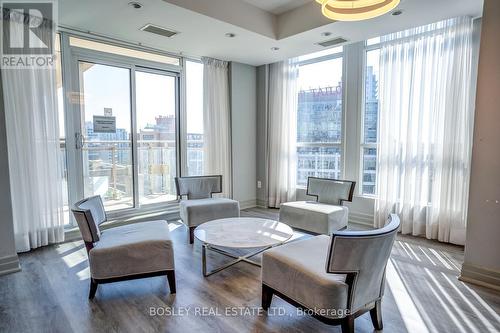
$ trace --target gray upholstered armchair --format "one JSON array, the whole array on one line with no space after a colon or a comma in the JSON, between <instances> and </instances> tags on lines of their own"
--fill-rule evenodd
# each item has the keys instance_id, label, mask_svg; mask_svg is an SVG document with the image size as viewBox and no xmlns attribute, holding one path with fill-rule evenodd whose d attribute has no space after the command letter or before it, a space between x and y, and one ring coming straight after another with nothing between
<instances>
[{"instance_id":1,"label":"gray upholstered armchair","mask_svg":"<svg viewBox=\"0 0 500 333\"><path fill-rule=\"evenodd\" d=\"M356 182L352 181L321 178L313 177L309 177L307 187L307 195L316 197L316 201L298 201L285 203L280 206L279 221L287 224L292 227L308 231L319 234L324 234L328 235L335 231L340 230L346 227L348 222L348 208L342 205L344 201L352 201L353 194Z\"/></svg>"},{"instance_id":2,"label":"gray upholstered armchair","mask_svg":"<svg viewBox=\"0 0 500 333\"><path fill-rule=\"evenodd\" d=\"M176 293L173 247L167 222L162 220L143 222L107 229L101 232L99 226L107 220L101 196L94 196L80 201L73 206L72 211L77 222L88 253L91 280L89 298L94 298L98 285L106 283L157 276L166 275L169 283L171 293Z\"/></svg>"},{"instance_id":3,"label":"gray upholstered armchair","mask_svg":"<svg viewBox=\"0 0 500 333\"><path fill-rule=\"evenodd\" d=\"M386 267L400 222L397 215L391 215L387 225L380 229L365 231L341 231L333 233L331 237L324 235L317 236L306 240L294 242L265 251L262 260L262 307L267 310L271 306L272 296L276 295L295 306L306 309L322 322L333 325L341 325L343 333L354 333L354 319L369 310L375 329L382 330L381 302L384 290Z\"/></svg>"},{"instance_id":4,"label":"gray upholstered armchair","mask_svg":"<svg viewBox=\"0 0 500 333\"><path fill-rule=\"evenodd\" d=\"M217 219L236 217L240 217L240 211L239 202L231 199L223 198L213 198L212 194L222 192L222 175L214 176L177 177L175 177L177 191L177 195L182 199L183 196L186 196L188 200L181 200L180 205L180 215L182 222L189 228L189 241L192 245L194 241L194 229L199 225L205 222Z\"/></svg>"}]
</instances>

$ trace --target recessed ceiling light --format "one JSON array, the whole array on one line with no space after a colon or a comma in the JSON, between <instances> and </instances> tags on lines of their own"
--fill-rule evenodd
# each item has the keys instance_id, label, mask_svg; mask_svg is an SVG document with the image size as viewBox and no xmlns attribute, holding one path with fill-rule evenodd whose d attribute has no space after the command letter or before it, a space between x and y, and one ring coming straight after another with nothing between
<instances>
[{"instance_id":1,"label":"recessed ceiling light","mask_svg":"<svg viewBox=\"0 0 500 333\"><path fill-rule=\"evenodd\" d=\"M277 47L272 47L271 50L273 51L277 51L281 48Z\"/></svg>"},{"instance_id":2,"label":"recessed ceiling light","mask_svg":"<svg viewBox=\"0 0 500 333\"><path fill-rule=\"evenodd\" d=\"M402 14L404 12L401 10L397 10L393 12L392 13L393 16L398 16Z\"/></svg>"},{"instance_id":3,"label":"recessed ceiling light","mask_svg":"<svg viewBox=\"0 0 500 333\"><path fill-rule=\"evenodd\" d=\"M321 35L322 36L326 37L331 35L333 33L329 32L325 32L321 33Z\"/></svg>"},{"instance_id":4,"label":"recessed ceiling light","mask_svg":"<svg viewBox=\"0 0 500 333\"><path fill-rule=\"evenodd\" d=\"M137 2L132 1L134 2L129 2L128 5L135 9L140 9L144 6L141 3Z\"/></svg>"},{"instance_id":5,"label":"recessed ceiling light","mask_svg":"<svg viewBox=\"0 0 500 333\"><path fill-rule=\"evenodd\" d=\"M236 34L232 33L227 33L226 32L225 37L232 38L233 38L237 35Z\"/></svg>"}]
</instances>

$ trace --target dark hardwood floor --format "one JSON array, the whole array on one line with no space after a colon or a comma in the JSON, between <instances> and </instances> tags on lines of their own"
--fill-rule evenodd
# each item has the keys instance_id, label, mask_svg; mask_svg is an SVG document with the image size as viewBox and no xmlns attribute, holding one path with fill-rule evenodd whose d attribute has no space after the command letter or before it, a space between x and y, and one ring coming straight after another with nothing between
<instances>
[{"instance_id":1,"label":"dark hardwood floor","mask_svg":"<svg viewBox=\"0 0 500 333\"><path fill-rule=\"evenodd\" d=\"M174 243L177 286L177 294L170 295L166 277L160 277L101 285L93 302L88 300L89 276L87 257L83 243L78 241L42 248L20 256L22 272L0 277L0 332L251 332L340 332L340 327L328 326L306 315L299 315L294 307L277 298L273 300L273 313L263 314L260 308L260 268L242 262L207 278L203 277L201 271L200 244L188 245L186 228L177 222L169 220ZM446 332L455 333L484 332L500 332L500 293L463 283L457 280L463 257L463 248L413 237L399 236L395 244L387 270L386 292L382 303L384 332ZM374 332L368 312L356 320L356 332ZM277 210L251 209L243 212L243 216L276 217ZM209 264L220 264L226 260L217 254L210 253ZM294 238L312 237L298 232Z\"/></svg>"}]
</instances>

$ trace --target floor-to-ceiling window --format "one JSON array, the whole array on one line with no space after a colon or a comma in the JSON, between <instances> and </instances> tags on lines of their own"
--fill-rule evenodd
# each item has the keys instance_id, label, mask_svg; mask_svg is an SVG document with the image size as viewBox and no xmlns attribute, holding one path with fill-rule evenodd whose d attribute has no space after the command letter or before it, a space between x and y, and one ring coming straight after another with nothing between
<instances>
[{"instance_id":1,"label":"floor-to-ceiling window","mask_svg":"<svg viewBox=\"0 0 500 333\"><path fill-rule=\"evenodd\" d=\"M101 195L105 206L108 210L113 210L134 207L133 180L131 92L130 69L81 61L78 63L79 73L81 104L81 125L82 145L81 150L83 165L84 196Z\"/></svg>"},{"instance_id":2,"label":"floor-to-ceiling window","mask_svg":"<svg viewBox=\"0 0 500 333\"><path fill-rule=\"evenodd\" d=\"M139 201L141 205L176 200L176 193L174 181L177 174L176 159L177 124L176 102L177 98L176 77L160 73L141 70L136 72L135 78L137 131L138 137L137 141Z\"/></svg>"},{"instance_id":3,"label":"floor-to-ceiling window","mask_svg":"<svg viewBox=\"0 0 500 333\"><path fill-rule=\"evenodd\" d=\"M307 180L309 176L332 178L340 178L343 172L342 167L343 115L343 91L342 86L343 66L342 47L298 58L300 62L298 84L299 85L297 119L297 186L307 186Z\"/></svg>"},{"instance_id":4,"label":"floor-to-ceiling window","mask_svg":"<svg viewBox=\"0 0 500 333\"><path fill-rule=\"evenodd\" d=\"M365 51L364 86L364 91L361 141L361 164L362 168L361 183L361 194L366 195L376 195L376 177L377 155L377 140L379 101L379 61L380 51L378 46L368 45Z\"/></svg>"},{"instance_id":5,"label":"floor-to-ceiling window","mask_svg":"<svg viewBox=\"0 0 500 333\"><path fill-rule=\"evenodd\" d=\"M64 53L63 62L58 68L58 76L65 69L65 84L58 78L58 94L61 113L61 147L68 156L69 192L68 205L83 197L98 195L102 197L107 211L115 215L124 210L137 209L157 209L165 204L177 200L174 177L182 175L181 170L186 170L189 175L203 174L203 65L195 61L186 61L186 79L189 83L185 89L187 129L183 130L180 124L180 88L182 65L180 58L162 53L74 36L63 33L62 49ZM180 153L180 139L184 134L188 139L188 146ZM181 168L181 154L188 155L185 167ZM62 93L63 86L68 92ZM71 140L67 145L68 136Z\"/></svg>"},{"instance_id":6,"label":"floor-to-ceiling window","mask_svg":"<svg viewBox=\"0 0 500 333\"><path fill-rule=\"evenodd\" d=\"M187 156L186 167L188 176L194 176L203 175L203 168L204 164L203 155L204 134L203 125L203 64L197 61L187 60L185 68L186 74L186 146L186 152Z\"/></svg>"}]
</instances>

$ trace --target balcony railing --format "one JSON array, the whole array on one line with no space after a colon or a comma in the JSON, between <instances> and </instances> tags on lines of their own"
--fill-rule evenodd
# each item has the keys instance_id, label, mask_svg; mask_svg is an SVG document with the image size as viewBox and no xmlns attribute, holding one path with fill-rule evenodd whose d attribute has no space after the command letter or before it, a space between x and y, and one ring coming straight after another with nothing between
<instances>
[{"instance_id":1,"label":"balcony railing","mask_svg":"<svg viewBox=\"0 0 500 333\"><path fill-rule=\"evenodd\" d=\"M107 209L112 210L133 207L133 188L134 184L131 140L125 140L101 141L94 140L85 142L82 148L85 195L102 194ZM141 205L174 200L176 196L174 182L176 174L176 151L175 140L139 140L137 144L137 161L139 201ZM188 154L188 161L193 168L197 165L202 166L203 140L189 140L188 152L196 151L194 158L189 158L192 154ZM66 179L66 169L65 156L66 148L65 141L61 139L60 144L63 157L61 161ZM65 197L65 205L68 206L67 191Z\"/></svg>"}]
</instances>

